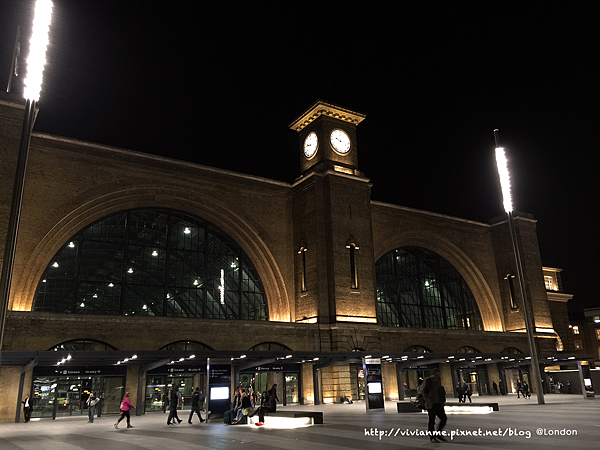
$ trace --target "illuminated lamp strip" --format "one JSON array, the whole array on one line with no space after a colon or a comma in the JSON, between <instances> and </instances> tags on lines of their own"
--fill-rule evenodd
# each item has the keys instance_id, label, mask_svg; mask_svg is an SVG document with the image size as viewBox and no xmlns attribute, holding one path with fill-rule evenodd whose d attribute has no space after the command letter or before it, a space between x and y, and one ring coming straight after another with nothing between
<instances>
[{"instance_id":1,"label":"illuminated lamp strip","mask_svg":"<svg viewBox=\"0 0 600 450\"><path fill-rule=\"evenodd\" d=\"M306 318L306 317L297 320L297 323L317 323L318 319L315 315L314 317Z\"/></svg>"},{"instance_id":2,"label":"illuminated lamp strip","mask_svg":"<svg viewBox=\"0 0 600 450\"><path fill-rule=\"evenodd\" d=\"M549 333L554 334L555 332L556 331L552 328L542 328L536 327L535 331L539 333Z\"/></svg>"},{"instance_id":3,"label":"illuminated lamp strip","mask_svg":"<svg viewBox=\"0 0 600 450\"><path fill-rule=\"evenodd\" d=\"M354 316L349 316L339 315L337 316L336 317L336 321L341 322L348 322L369 323L377 323L377 319L376 317Z\"/></svg>"},{"instance_id":4,"label":"illuminated lamp strip","mask_svg":"<svg viewBox=\"0 0 600 450\"><path fill-rule=\"evenodd\" d=\"M354 175L354 171L351 169L340 166L334 165L334 171L343 173L351 175Z\"/></svg>"}]
</instances>

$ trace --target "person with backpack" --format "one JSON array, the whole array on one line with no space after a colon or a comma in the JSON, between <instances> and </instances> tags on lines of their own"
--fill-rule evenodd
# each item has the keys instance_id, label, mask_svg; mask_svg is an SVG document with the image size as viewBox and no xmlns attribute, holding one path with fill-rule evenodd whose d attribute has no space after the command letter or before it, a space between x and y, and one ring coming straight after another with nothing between
<instances>
[{"instance_id":1,"label":"person with backpack","mask_svg":"<svg viewBox=\"0 0 600 450\"><path fill-rule=\"evenodd\" d=\"M425 407L428 413L428 434L432 442L447 441L441 433L447 421L447 417L445 413L444 407L446 399L446 393L444 388L441 383L440 369L434 368L431 376L426 378L422 391L425 402ZM437 431L435 431L435 420L437 416L440 420Z\"/></svg>"},{"instance_id":2,"label":"person with backpack","mask_svg":"<svg viewBox=\"0 0 600 450\"><path fill-rule=\"evenodd\" d=\"M192 424L192 418L195 412L197 414L199 418L201 423L204 422L204 418L203 420L200 413L200 403L204 401L204 399L201 400L201 395L199 387L196 387L195 391L192 395L192 400L191 409L188 421L189 424Z\"/></svg>"},{"instance_id":3,"label":"person with backpack","mask_svg":"<svg viewBox=\"0 0 600 450\"><path fill-rule=\"evenodd\" d=\"M177 420L177 423L181 423L183 421L179 419L177 412L177 408L179 403L180 394L179 389L180 388L176 387L171 391L171 396L169 404L170 412L167 421L167 425L171 425L171 423L175 423L175 420Z\"/></svg>"}]
</instances>

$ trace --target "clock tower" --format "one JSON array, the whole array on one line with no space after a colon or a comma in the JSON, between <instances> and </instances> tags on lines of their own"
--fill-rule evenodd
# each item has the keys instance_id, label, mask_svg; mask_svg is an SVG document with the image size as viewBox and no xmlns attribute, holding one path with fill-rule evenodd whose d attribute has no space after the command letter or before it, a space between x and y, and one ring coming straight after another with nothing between
<instances>
[{"instance_id":1,"label":"clock tower","mask_svg":"<svg viewBox=\"0 0 600 450\"><path fill-rule=\"evenodd\" d=\"M320 324L320 345L323 350L347 350L348 335L358 323L376 323L375 276L373 258L373 238L369 179L358 170L356 126L365 119L365 115L319 100L302 113L289 127L299 134L301 175L293 184L293 232L295 244L295 321Z\"/></svg>"},{"instance_id":2,"label":"clock tower","mask_svg":"<svg viewBox=\"0 0 600 450\"><path fill-rule=\"evenodd\" d=\"M362 175L358 169L358 161L356 131L356 126L364 119L365 115L323 101L319 99L290 124L290 128L298 132L300 144L301 172L303 176L310 171L321 172L332 170L353 175Z\"/></svg>"}]
</instances>

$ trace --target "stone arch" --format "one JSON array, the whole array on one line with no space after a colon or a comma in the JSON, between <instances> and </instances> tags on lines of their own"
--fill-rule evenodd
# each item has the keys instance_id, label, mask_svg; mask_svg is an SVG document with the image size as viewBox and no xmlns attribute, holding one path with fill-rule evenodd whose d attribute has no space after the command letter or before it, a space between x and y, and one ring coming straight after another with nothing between
<instances>
[{"instance_id":1,"label":"stone arch","mask_svg":"<svg viewBox=\"0 0 600 450\"><path fill-rule=\"evenodd\" d=\"M392 250L403 247L415 246L424 248L440 255L456 268L467 283L474 296L481 314L483 325L485 331L503 331L504 327L502 315L491 290L483 275L474 262L458 246L436 234L424 232L414 231L391 236L383 244L380 248L376 248L374 252L376 261Z\"/></svg>"},{"instance_id":2,"label":"stone arch","mask_svg":"<svg viewBox=\"0 0 600 450\"><path fill-rule=\"evenodd\" d=\"M248 351L292 351L287 345L281 344L277 342L273 342L269 341L270 342L263 342L255 345L248 349Z\"/></svg>"},{"instance_id":3,"label":"stone arch","mask_svg":"<svg viewBox=\"0 0 600 450\"><path fill-rule=\"evenodd\" d=\"M105 351L112 350L114 351L118 349L105 342L99 340L83 338L78 339L70 339L66 341L61 342L49 348L48 351Z\"/></svg>"},{"instance_id":4,"label":"stone arch","mask_svg":"<svg viewBox=\"0 0 600 450\"><path fill-rule=\"evenodd\" d=\"M412 345L404 350L404 352L408 352L425 353L432 353L432 351L428 348L424 346L418 345Z\"/></svg>"},{"instance_id":5,"label":"stone arch","mask_svg":"<svg viewBox=\"0 0 600 450\"><path fill-rule=\"evenodd\" d=\"M471 346L464 346L462 347L461 347L456 350L456 353L481 353L481 351Z\"/></svg>"},{"instance_id":6,"label":"stone arch","mask_svg":"<svg viewBox=\"0 0 600 450\"><path fill-rule=\"evenodd\" d=\"M158 351L180 350L187 351L204 351L208 350L211 351L215 349L203 343L198 341L186 340L180 340L178 341L172 342L161 347Z\"/></svg>"},{"instance_id":7,"label":"stone arch","mask_svg":"<svg viewBox=\"0 0 600 450\"><path fill-rule=\"evenodd\" d=\"M52 257L56 254L69 238L85 227L100 219L123 210L139 208L163 208L176 209L209 221L223 230L244 250L254 265L261 279L266 295L270 321L290 322L291 318L290 304L282 275L273 255L259 234L259 230L246 219L213 199L195 196L191 199L189 191L181 189L152 186L139 186L115 191L109 189L99 195L95 192L82 194L75 201L76 206L65 212L61 219L42 237L34 250L24 264L25 269L13 282L10 310L31 311L36 288L40 278Z\"/></svg>"}]
</instances>

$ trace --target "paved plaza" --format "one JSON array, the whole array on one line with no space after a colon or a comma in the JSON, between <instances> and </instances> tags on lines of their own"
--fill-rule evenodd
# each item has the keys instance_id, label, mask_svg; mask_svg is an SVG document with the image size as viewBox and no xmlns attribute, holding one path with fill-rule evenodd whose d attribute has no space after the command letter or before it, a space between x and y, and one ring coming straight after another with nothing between
<instances>
[{"instance_id":1,"label":"paved plaza","mask_svg":"<svg viewBox=\"0 0 600 450\"><path fill-rule=\"evenodd\" d=\"M40 420L27 423L0 423L0 450L62 450L161 449L176 450L199 449L289 450L354 449L408 449L446 447L453 449L574 449L597 449L600 441L600 398L587 400L578 395L546 395L546 405L538 406L535 397L524 401L512 395L507 397L473 397L473 402L498 401L501 410L490 414L449 415L446 432L456 434L445 443L431 443L427 437L410 435L426 431L427 415L420 413L397 414L395 403L389 402L385 413L365 413L365 402L356 402L351 405L291 406L279 408L290 410L318 410L324 413L324 424L304 428L288 429L262 428L251 426L226 426L217 418L207 423L187 425L187 411L180 412L183 424L166 426L166 414L154 413L131 417L134 428L126 429L124 420L117 431L113 425L118 416L110 415L97 418L93 424L87 423L87 416Z\"/></svg>"}]
</instances>

